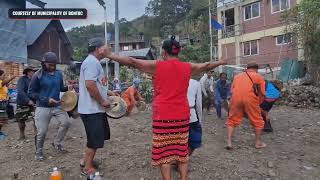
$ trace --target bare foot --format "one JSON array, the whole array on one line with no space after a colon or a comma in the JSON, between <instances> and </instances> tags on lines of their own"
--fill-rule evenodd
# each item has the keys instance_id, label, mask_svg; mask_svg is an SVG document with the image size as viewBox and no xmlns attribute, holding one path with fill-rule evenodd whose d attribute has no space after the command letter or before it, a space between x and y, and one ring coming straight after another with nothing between
<instances>
[{"instance_id":1,"label":"bare foot","mask_svg":"<svg viewBox=\"0 0 320 180\"><path fill-rule=\"evenodd\" d=\"M255 147L257 149L261 149L267 147L267 145L266 144L261 142L261 143L256 144Z\"/></svg>"}]
</instances>

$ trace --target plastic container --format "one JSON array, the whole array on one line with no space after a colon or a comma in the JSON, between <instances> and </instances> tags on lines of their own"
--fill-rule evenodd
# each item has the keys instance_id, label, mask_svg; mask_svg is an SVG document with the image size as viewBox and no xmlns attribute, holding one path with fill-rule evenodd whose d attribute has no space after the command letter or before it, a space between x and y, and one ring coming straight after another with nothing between
<instances>
[{"instance_id":1,"label":"plastic container","mask_svg":"<svg viewBox=\"0 0 320 180\"><path fill-rule=\"evenodd\" d=\"M60 171L59 171L57 167L55 167L54 166L53 171L51 174L50 180L62 180L62 175Z\"/></svg>"}]
</instances>

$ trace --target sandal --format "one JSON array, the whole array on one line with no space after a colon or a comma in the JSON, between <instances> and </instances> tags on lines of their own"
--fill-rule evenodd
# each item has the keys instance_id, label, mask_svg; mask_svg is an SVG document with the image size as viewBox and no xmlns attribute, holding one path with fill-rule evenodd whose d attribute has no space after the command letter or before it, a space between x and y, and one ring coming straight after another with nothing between
<instances>
[{"instance_id":1,"label":"sandal","mask_svg":"<svg viewBox=\"0 0 320 180\"><path fill-rule=\"evenodd\" d=\"M86 168L82 168L81 173L82 176L86 176L87 178L92 179L97 171L95 170L97 169L95 169L88 170L92 172L89 172L84 169ZM99 174L102 178L103 176L103 174L99 172Z\"/></svg>"}]
</instances>

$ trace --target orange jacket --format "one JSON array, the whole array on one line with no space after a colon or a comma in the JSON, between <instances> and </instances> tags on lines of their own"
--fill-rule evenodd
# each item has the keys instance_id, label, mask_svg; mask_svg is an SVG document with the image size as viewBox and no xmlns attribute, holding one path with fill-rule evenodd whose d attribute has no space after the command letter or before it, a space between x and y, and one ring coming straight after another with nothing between
<instances>
[{"instance_id":1,"label":"orange jacket","mask_svg":"<svg viewBox=\"0 0 320 180\"><path fill-rule=\"evenodd\" d=\"M262 102L264 98L265 94L265 81L263 77L259 74L252 70L246 70L248 71L239 74L234 77L234 80L232 86L232 98L235 98L235 100L245 99L247 98L259 100L259 102ZM257 97L254 92L253 88L253 83L254 83L259 85L260 87L260 89L259 96ZM247 72L253 81L253 82L252 84L252 82L248 76L247 74Z\"/></svg>"}]
</instances>

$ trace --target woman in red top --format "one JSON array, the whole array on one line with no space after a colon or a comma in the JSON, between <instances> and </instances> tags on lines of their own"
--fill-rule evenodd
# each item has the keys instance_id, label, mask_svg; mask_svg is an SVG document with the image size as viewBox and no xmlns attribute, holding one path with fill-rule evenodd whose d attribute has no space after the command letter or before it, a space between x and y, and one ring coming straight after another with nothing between
<instances>
[{"instance_id":1,"label":"woman in red top","mask_svg":"<svg viewBox=\"0 0 320 180\"><path fill-rule=\"evenodd\" d=\"M153 77L154 92L153 113L153 137L152 160L152 164L160 167L161 173L164 180L171 180L171 168L170 164L174 162L178 162L181 180L187 180L188 164L188 144L189 124L190 110L187 98L187 92L191 76L210 70L226 63L223 61L219 61L211 63L194 64L180 61L178 55L181 49L179 42L176 41L174 36L169 40L164 41L162 48L163 49L162 54L164 61L160 60L149 61L137 59L129 57L124 57L112 54L109 50L106 53L106 57L120 63L121 64L133 67L143 72L151 74Z\"/></svg>"}]
</instances>

